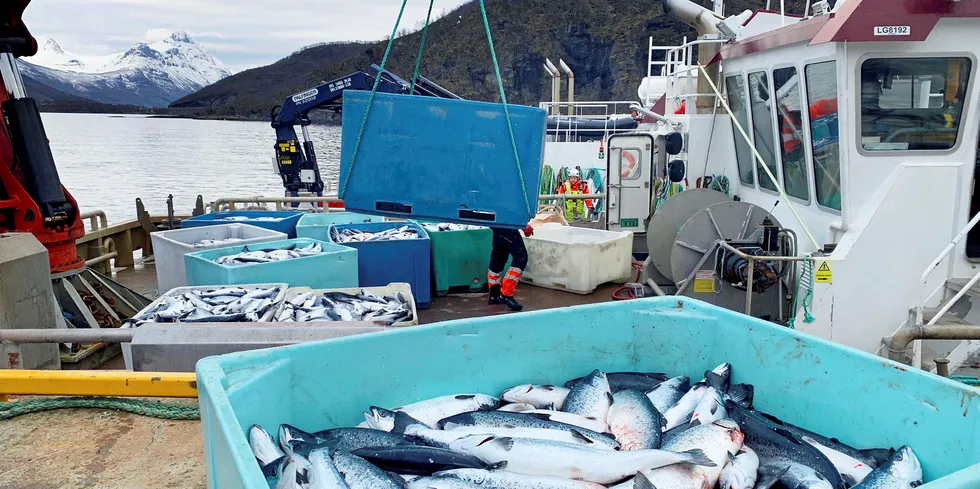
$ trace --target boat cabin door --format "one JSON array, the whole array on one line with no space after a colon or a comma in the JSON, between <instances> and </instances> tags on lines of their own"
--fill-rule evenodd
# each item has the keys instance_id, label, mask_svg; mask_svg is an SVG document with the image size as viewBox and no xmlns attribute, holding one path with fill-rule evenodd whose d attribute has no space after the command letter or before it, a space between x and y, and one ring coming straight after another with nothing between
<instances>
[{"instance_id":1,"label":"boat cabin door","mask_svg":"<svg viewBox=\"0 0 980 489\"><path fill-rule=\"evenodd\" d=\"M654 176L653 160L655 144L653 136L648 134L625 134L611 136L608 140L607 180L606 217L606 229L613 231L630 231L636 233L644 233L646 222L650 215Z\"/></svg>"}]
</instances>

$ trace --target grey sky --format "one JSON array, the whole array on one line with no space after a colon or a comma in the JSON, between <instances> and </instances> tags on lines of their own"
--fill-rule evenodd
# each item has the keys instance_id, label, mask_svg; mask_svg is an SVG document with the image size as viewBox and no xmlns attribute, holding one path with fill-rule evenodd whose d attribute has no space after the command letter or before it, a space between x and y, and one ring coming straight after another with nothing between
<instances>
[{"instance_id":1,"label":"grey sky","mask_svg":"<svg viewBox=\"0 0 980 489\"><path fill-rule=\"evenodd\" d=\"M236 72L275 61L306 45L323 41L374 40L386 37L390 32L401 4L398 0L124 0L33 0L25 12L24 19L34 35L53 38L67 51L80 55L100 55L123 51L133 43L142 40L150 29L184 30ZM401 26L411 28L424 20L428 6L426 0L409 0ZM453 9L466 0L436 0L433 14Z\"/></svg>"}]
</instances>

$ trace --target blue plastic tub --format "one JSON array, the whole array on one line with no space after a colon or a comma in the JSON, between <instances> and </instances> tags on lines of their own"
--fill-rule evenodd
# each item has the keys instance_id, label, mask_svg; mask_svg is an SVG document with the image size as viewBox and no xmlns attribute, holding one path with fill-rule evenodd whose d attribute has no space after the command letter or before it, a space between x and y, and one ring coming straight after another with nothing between
<instances>
[{"instance_id":1,"label":"blue plastic tub","mask_svg":"<svg viewBox=\"0 0 980 489\"><path fill-rule=\"evenodd\" d=\"M427 398L459 392L497 393L520 383L561 383L600 367L608 371L658 371L700 379L704 371L726 361L733 364L733 381L754 383L757 409L858 447L911 445L921 460L927 482L921 489L972 489L980 487L980 415L979 390L805 334L688 298L664 297L462 320L306 344L205 358L196 365L208 483L209 487L263 489L268 488L246 440L246 432L253 423L262 425L274 433L280 423L289 423L307 431L358 424L367 405L397 406Z\"/></svg>"},{"instance_id":2,"label":"blue plastic tub","mask_svg":"<svg viewBox=\"0 0 980 489\"><path fill-rule=\"evenodd\" d=\"M358 273L361 287L382 286L397 282L405 282L410 284L419 309L426 309L430 306L431 290L430 273L431 269L430 240L425 230L415 222L384 222L378 223L351 224L332 226L330 232L331 236L335 230L354 229L369 232L376 232L408 225L418 231L421 239L342 243L358 250Z\"/></svg>"},{"instance_id":3,"label":"blue plastic tub","mask_svg":"<svg viewBox=\"0 0 980 489\"><path fill-rule=\"evenodd\" d=\"M309 213L301 217L296 226L296 237L301 238L308 238L326 241L330 241L329 234L329 230L330 226L347 224L360 223L383 222L383 217L352 212L330 212L328 213Z\"/></svg>"},{"instance_id":4,"label":"blue plastic tub","mask_svg":"<svg viewBox=\"0 0 980 489\"><path fill-rule=\"evenodd\" d=\"M302 247L314 242L319 242L325 253L318 255L298 258L276 262L231 266L214 263L215 258L239 253L243 251L244 245L184 254L187 281L189 285L231 285L261 283L287 283L292 287L305 286L313 288L342 288L358 286L358 251L351 247L305 238L299 238L248 245L250 250L265 249L281 249L292 245Z\"/></svg>"},{"instance_id":5,"label":"blue plastic tub","mask_svg":"<svg viewBox=\"0 0 980 489\"><path fill-rule=\"evenodd\" d=\"M350 164L370 93L361 91L346 91L344 95L340 177L341 192L348 173L352 174L346 193L342 196L347 210L405 218L417 218L518 229L524 228L536 209L543 155L546 112L542 108L508 105L524 181L519 178L511 139L501 104L384 93L376 94L355 162Z\"/></svg>"},{"instance_id":6,"label":"blue plastic tub","mask_svg":"<svg viewBox=\"0 0 980 489\"><path fill-rule=\"evenodd\" d=\"M284 233L290 238L296 238L296 225L300 219L306 213L293 211L225 211L223 212L214 212L186 219L181 221L181 227L186 228L233 223L247 224ZM244 217L249 219L239 220L223 220L231 217L239 218ZM275 220L256 220L256 218L272 218Z\"/></svg>"}]
</instances>

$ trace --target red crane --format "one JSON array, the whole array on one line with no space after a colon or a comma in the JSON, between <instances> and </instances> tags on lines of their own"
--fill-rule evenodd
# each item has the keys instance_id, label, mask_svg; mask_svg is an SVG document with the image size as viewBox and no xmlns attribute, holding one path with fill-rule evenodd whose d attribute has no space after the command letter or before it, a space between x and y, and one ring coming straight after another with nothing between
<instances>
[{"instance_id":1,"label":"red crane","mask_svg":"<svg viewBox=\"0 0 980 489\"><path fill-rule=\"evenodd\" d=\"M22 13L31 0L6 0L0 10L0 72L0 110L3 116L0 120L0 217L0 232L19 232L32 233L48 250L51 273L59 273L83 267L85 262L77 256L75 241L84 235L84 228L76 201L61 184L36 102L27 96L16 62L16 57L33 55L37 50L37 44L22 20Z\"/></svg>"}]
</instances>

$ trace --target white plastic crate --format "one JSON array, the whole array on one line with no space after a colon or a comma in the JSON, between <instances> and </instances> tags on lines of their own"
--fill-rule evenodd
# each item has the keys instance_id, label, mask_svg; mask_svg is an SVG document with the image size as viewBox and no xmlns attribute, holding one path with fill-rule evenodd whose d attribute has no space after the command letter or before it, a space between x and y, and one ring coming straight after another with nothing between
<instances>
[{"instance_id":1,"label":"white plastic crate","mask_svg":"<svg viewBox=\"0 0 980 489\"><path fill-rule=\"evenodd\" d=\"M539 286L581 294L588 294L594 291L598 285L608 282L624 282L630 279L632 260L632 233L570 227L549 223L535 228L533 236L524 238L529 257L529 262L521 281Z\"/></svg>"},{"instance_id":2,"label":"white plastic crate","mask_svg":"<svg viewBox=\"0 0 980 489\"><path fill-rule=\"evenodd\" d=\"M347 288L317 289L315 290L308 287L296 287L288 289L284 299L277 311L281 310L285 306L285 302L294 298L304 293L311 292L318 294L322 294L328 292L339 292L352 295L360 293L362 289L378 297L392 296L401 293L408 303L413 316L413 320L394 323L391 325L397 327L418 325L418 313L415 299L411 291L411 287L408 283L400 282L395 282L385 286L367 287ZM342 324L342 322L332 321L310 321L313 322L322 322Z\"/></svg>"},{"instance_id":3,"label":"white plastic crate","mask_svg":"<svg viewBox=\"0 0 980 489\"><path fill-rule=\"evenodd\" d=\"M156 265L158 288L160 295L171 289L187 285L184 254L191 252L222 248L230 246L269 242L287 239L287 234L247 224L225 224L156 232L150 234ZM230 243L222 243L206 246L196 247L192 244L204 240L222 240L236 238L242 240Z\"/></svg>"},{"instance_id":4,"label":"white plastic crate","mask_svg":"<svg viewBox=\"0 0 980 489\"><path fill-rule=\"evenodd\" d=\"M289 288L288 284L284 283L265 283L261 284L235 285L228 286L224 285L210 286L195 286L177 287L163 293L149 305L137 313L137 317L145 311L152 310L156 308L164 301L164 297L172 297L196 290L212 290L220 288L233 288L237 287L247 290L253 290L259 288L279 287L279 291L274 298L273 305L260 317L258 322L268 322L273 320L273 315L278 312ZM132 352L130 343L121 343L126 369L133 371ZM208 323L192 323L198 325ZM236 324L234 323L221 323L224 324Z\"/></svg>"}]
</instances>

